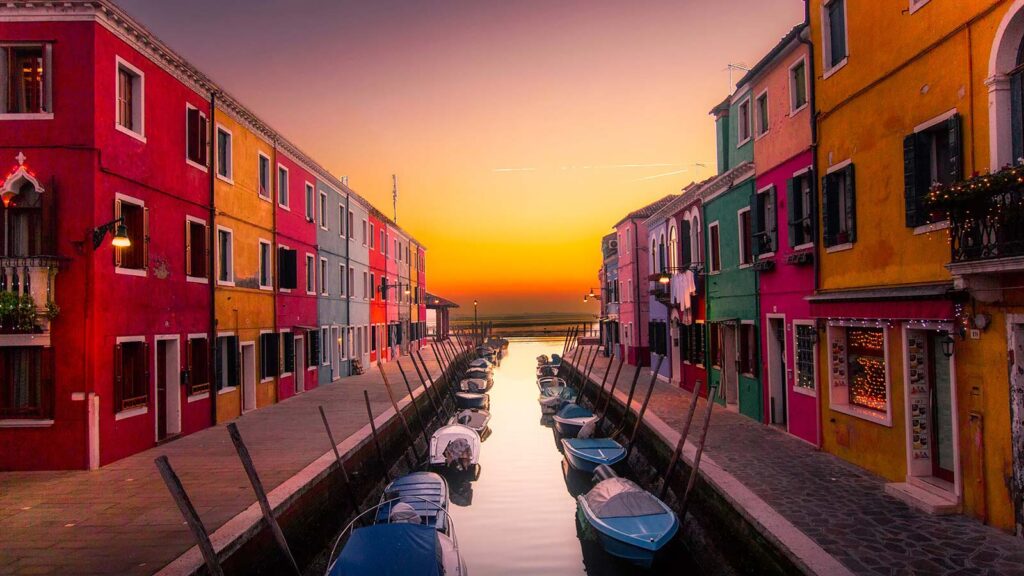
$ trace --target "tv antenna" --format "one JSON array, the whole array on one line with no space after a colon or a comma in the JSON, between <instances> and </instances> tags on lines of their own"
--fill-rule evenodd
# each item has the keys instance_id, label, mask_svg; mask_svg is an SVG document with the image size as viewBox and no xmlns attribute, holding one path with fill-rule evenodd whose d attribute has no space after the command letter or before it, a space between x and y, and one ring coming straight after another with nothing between
<instances>
[{"instance_id":1,"label":"tv antenna","mask_svg":"<svg viewBox=\"0 0 1024 576\"><path fill-rule=\"evenodd\" d=\"M398 223L397 212L398 193L397 180L397 175L393 174L392 176L393 182L393 191L392 195L393 203L393 219L396 224Z\"/></svg>"},{"instance_id":2,"label":"tv antenna","mask_svg":"<svg viewBox=\"0 0 1024 576\"><path fill-rule=\"evenodd\" d=\"M743 64L739 64L729 63L726 69L729 74L729 93L732 94L735 88L733 80L733 74L734 70L749 72L750 68Z\"/></svg>"}]
</instances>

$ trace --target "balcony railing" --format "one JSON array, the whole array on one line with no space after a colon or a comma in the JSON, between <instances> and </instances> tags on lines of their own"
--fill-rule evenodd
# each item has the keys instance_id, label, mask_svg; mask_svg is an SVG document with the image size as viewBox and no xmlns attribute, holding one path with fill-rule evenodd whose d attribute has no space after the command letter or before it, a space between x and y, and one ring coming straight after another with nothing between
<instances>
[{"instance_id":1,"label":"balcony railing","mask_svg":"<svg viewBox=\"0 0 1024 576\"><path fill-rule=\"evenodd\" d=\"M54 289L55 277L59 267L59 258L44 256L31 256L29 257L0 257L0 334L27 334L48 332L50 321L60 312L54 301Z\"/></svg>"},{"instance_id":2,"label":"balcony railing","mask_svg":"<svg viewBox=\"0 0 1024 576\"><path fill-rule=\"evenodd\" d=\"M1024 167L1012 167L990 175L979 176L967 181L933 190L929 196L932 207L946 211L949 217L950 231L951 259L954 264L1024 256L1024 184L1020 183L1024 176Z\"/></svg>"},{"instance_id":3,"label":"balcony railing","mask_svg":"<svg viewBox=\"0 0 1024 576\"><path fill-rule=\"evenodd\" d=\"M671 295L670 284L662 283L658 281L651 282L650 294L654 296L657 301L663 304L667 305L671 304Z\"/></svg>"}]
</instances>

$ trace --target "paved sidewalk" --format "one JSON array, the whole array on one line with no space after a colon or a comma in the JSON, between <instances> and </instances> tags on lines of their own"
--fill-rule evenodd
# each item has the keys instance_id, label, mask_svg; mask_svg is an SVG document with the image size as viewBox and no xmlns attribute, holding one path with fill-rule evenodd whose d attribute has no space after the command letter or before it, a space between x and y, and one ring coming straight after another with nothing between
<instances>
[{"instance_id":1,"label":"paved sidewalk","mask_svg":"<svg viewBox=\"0 0 1024 576\"><path fill-rule=\"evenodd\" d=\"M95 471L44 472L0 472L0 574L153 574L191 548L194 541L152 460L167 454L210 534L255 503L255 497L223 423L116 462ZM268 493L329 451L329 444L317 407L323 405L339 444L368 424L362 390L368 389L375 417L392 408L375 364L365 374L344 378L235 420ZM385 366L397 399L408 397L394 361ZM423 353L434 378L441 374L428 346ZM400 359L415 389L420 384L407 358Z\"/></svg>"},{"instance_id":2,"label":"paved sidewalk","mask_svg":"<svg viewBox=\"0 0 1024 576\"><path fill-rule=\"evenodd\" d=\"M712 415L704 457L708 457L853 573L869 575L925 574L930 575L1024 575L1024 541L961 515L931 517L883 493L885 480L778 430L717 406ZM691 394L659 379L644 421L653 420L651 412L678 432L682 428ZM624 366L616 391L620 404L624 404L635 368ZM637 411L649 384L652 371L643 368L632 407ZM591 373L592 386L600 384L609 360L599 356ZM688 437L696 442L701 430L700 417L695 417ZM605 390L611 388L611 376Z\"/></svg>"}]
</instances>

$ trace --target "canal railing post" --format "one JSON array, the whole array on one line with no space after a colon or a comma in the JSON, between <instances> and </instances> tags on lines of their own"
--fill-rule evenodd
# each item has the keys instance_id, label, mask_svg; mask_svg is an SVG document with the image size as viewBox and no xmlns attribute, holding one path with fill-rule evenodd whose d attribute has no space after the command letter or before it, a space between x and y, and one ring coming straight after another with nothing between
<instances>
[{"instance_id":1,"label":"canal railing post","mask_svg":"<svg viewBox=\"0 0 1024 576\"><path fill-rule=\"evenodd\" d=\"M610 403L616 388L624 362L620 355L619 359L619 363L610 389L608 395L605 399L602 411L594 430L600 430L603 422L610 406ZM602 396L603 394L603 385L602 387Z\"/></svg>"},{"instance_id":2,"label":"canal railing post","mask_svg":"<svg viewBox=\"0 0 1024 576\"><path fill-rule=\"evenodd\" d=\"M246 446L235 423L228 423L227 429L243 467L250 481L261 509L264 519L271 530L278 545L286 556L293 569L298 576L302 575L292 554L288 543L278 523L270 504L265 490Z\"/></svg>"},{"instance_id":3,"label":"canal railing post","mask_svg":"<svg viewBox=\"0 0 1024 576\"><path fill-rule=\"evenodd\" d=\"M185 490L179 478L172 468L166 455L158 456L154 461L164 482L175 501L182 515L189 527L203 556L208 571L211 576L225 576L207 531Z\"/></svg>"},{"instance_id":4,"label":"canal railing post","mask_svg":"<svg viewBox=\"0 0 1024 576\"><path fill-rule=\"evenodd\" d=\"M670 479L684 447L685 441L688 435L696 409L699 398L699 392L703 384L703 380L697 379L694 384L694 387L691 393L690 402L682 431L679 439L676 445L668 467L663 476L663 481L659 495L659 499L664 500L668 489Z\"/></svg>"},{"instance_id":5,"label":"canal railing post","mask_svg":"<svg viewBox=\"0 0 1024 576\"><path fill-rule=\"evenodd\" d=\"M657 363L652 375L649 387L639 411L638 412L636 421L628 442L626 446L626 457L628 458L634 441L642 424L645 413L647 409L655 387L660 370L665 358L665 355L659 355Z\"/></svg>"},{"instance_id":6,"label":"canal railing post","mask_svg":"<svg viewBox=\"0 0 1024 576\"><path fill-rule=\"evenodd\" d=\"M339 451L323 406L319 405L319 410L322 420L339 468L346 486L346 489L350 503L354 512L358 512L358 506L353 487L348 474L343 460Z\"/></svg>"},{"instance_id":7,"label":"canal railing post","mask_svg":"<svg viewBox=\"0 0 1024 576\"><path fill-rule=\"evenodd\" d=\"M638 363L632 381L625 405L623 415L620 421L619 426L610 436L611 437L617 436L619 434L623 431L626 425L626 421L631 411L631 402L634 395L636 386L641 372L642 367Z\"/></svg>"},{"instance_id":8,"label":"canal railing post","mask_svg":"<svg viewBox=\"0 0 1024 576\"><path fill-rule=\"evenodd\" d=\"M371 429L372 436L375 446L380 466L382 467L383 475L387 483L391 481L390 473L384 457L383 451L379 441L376 427L370 401L367 390L364 389L364 398Z\"/></svg>"},{"instance_id":9,"label":"canal railing post","mask_svg":"<svg viewBox=\"0 0 1024 576\"><path fill-rule=\"evenodd\" d=\"M425 449L429 451L430 444L428 435L426 431L426 424L424 420L418 404L415 397L409 380L400 362L401 361L396 361L399 370L406 387L416 415L424 442L425 442ZM426 394L425 389L423 394Z\"/></svg>"},{"instance_id":10,"label":"canal railing post","mask_svg":"<svg viewBox=\"0 0 1024 576\"><path fill-rule=\"evenodd\" d=\"M380 373L391 404L397 415L400 421L408 439L414 456L415 462L410 462L408 458L408 450L403 450L403 455L411 469L415 469L416 465L421 459L415 446L415 437L412 433L404 414L398 405L384 368L382 362L378 360L377 366Z\"/></svg>"},{"instance_id":11,"label":"canal railing post","mask_svg":"<svg viewBox=\"0 0 1024 576\"><path fill-rule=\"evenodd\" d=\"M705 447L709 424L714 405L714 399L718 392L718 383L713 383L709 389L703 422L703 427L686 488L680 507L679 518L680 524L682 524L687 512L690 496L695 485L698 474L701 458Z\"/></svg>"}]
</instances>

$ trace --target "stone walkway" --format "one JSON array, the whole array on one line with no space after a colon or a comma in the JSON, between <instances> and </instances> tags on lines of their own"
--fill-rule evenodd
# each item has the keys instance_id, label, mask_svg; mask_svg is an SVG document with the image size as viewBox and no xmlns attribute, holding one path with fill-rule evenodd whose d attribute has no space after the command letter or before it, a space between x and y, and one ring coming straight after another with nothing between
<instances>
[{"instance_id":1,"label":"stone walkway","mask_svg":"<svg viewBox=\"0 0 1024 576\"><path fill-rule=\"evenodd\" d=\"M931 516L912 508L884 493L885 480L774 428L759 423L724 408L716 407L711 420L705 454L853 573L868 575L1024 575L1024 541L964 516ZM682 427L691 394L659 379L649 406L646 423L652 413L678 432ZM624 405L634 369L628 365L622 369L616 391L620 403ZM643 369L638 383L632 410L637 411L650 382L651 369ZM609 360L599 356L590 378L599 385ZM695 417L688 439L698 439L701 429L700 418Z\"/></svg>"},{"instance_id":2,"label":"stone walkway","mask_svg":"<svg viewBox=\"0 0 1024 576\"><path fill-rule=\"evenodd\" d=\"M95 471L39 472L0 472L0 574L153 574L194 546L193 539L152 461L166 454L181 479L210 534L255 503L255 497L223 423L116 462ZM324 406L337 442L341 442L368 424L362 390L368 390L375 417L392 408L376 366L362 375L347 377L235 420L268 493L331 450L317 407ZM408 397L394 361L385 366L396 397ZM433 377L439 376L440 370L427 347L423 352ZM401 361L415 387L419 384L408 358Z\"/></svg>"}]
</instances>

